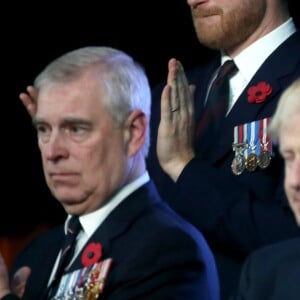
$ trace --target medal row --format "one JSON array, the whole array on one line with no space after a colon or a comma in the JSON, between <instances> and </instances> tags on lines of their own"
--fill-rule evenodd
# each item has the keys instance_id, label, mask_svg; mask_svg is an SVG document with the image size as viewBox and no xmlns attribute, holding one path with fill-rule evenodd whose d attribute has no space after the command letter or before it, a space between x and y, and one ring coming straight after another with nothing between
<instances>
[{"instance_id":1,"label":"medal row","mask_svg":"<svg viewBox=\"0 0 300 300\"><path fill-rule=\"evenodd\" d=\"M270 163L271 159L271 153L268 151L262 151L258 156L254 153L252 153L246 158L242 155L241 154L235 155L231 165L232 172L236 175L238 175L242 174L245 169L251 172L255 171L258 167L262 169L264 169L268 167Z\"/></svg>"},{"instance_id":2,"label":"medal row","mask_svg":"<svg viewBox=\"0 0 300 300\"><path fill-rule=\"evenodd\" d=\"M267 127L270 121L270 118L267 118L260 120L236 126L235 126L234 130L234 134L233 151L236 153L232 162L231 167L233 174L238 175L242 174L246 170L250 172L254 172L258 167L261 169L266 169L270 164L272 156L272 143L267 131Z\"/></svg>"}]
</instances>

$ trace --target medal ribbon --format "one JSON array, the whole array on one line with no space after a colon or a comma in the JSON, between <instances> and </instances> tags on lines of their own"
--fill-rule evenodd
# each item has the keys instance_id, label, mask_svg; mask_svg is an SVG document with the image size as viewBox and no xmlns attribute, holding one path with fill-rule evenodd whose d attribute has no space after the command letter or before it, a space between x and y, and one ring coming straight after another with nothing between
<instances>
[{"instance_id":1,"label":"medal ribbon","mask_svg":"<svg viewBox=\"0 0 300 300\"><path fill-rule=\"evenodd\" d=\"M260 121L259 139L260 141L260 153L265 150L271 153L272 149L272 142L270 137L268 134L268 126L270 122L270 118L265 118L261 120Z\"/></svg>"},{"instance_id":2,"label":"medal ribbon","mask_svg":"<svg viewBox=\"0 0 300 300\"><path fill-rule=\"evenodd\" d=\"M246 156L247 158L251 153L255 153L257 155L259 154L260 148L257 144L258 144L259 138L258 140L259 128L259 121L253 121L250 123L245 124L245 129L249 138L249 140L246 140L246 143L248 143L248 148Z\"/></svg>"}]
</instances>

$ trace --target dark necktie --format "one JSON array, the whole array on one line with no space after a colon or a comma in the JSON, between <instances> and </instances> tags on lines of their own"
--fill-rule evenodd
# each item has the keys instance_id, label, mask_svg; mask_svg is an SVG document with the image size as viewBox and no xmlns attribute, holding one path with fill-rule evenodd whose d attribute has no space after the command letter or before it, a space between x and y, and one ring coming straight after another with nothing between
<instances>
[{"instance_id":1,"label":"dark necktie","mask_svg":"<svg viewBox=\"0 0 300 300\"><path fill-rule=\"evenodd\" d=\"M202 113L196 126L196 137L203 139L210 145L213 139L217 133L219 129L221 122L224 118L228 109L229 99L229 81L232 76L237 72L237 68L233 60L227 60L220 68L216 77L212 83L207 99L205 107Z\"/></svg>"},{"instance_id":2,"label":"dark necktie","mask_svg":"<svg viewBox=\"0 0 300 300\"><path fill-rule=\"evenodd\" d=\"M48 299L52 299L51 298L50 296L54 296L54 294L58 286L60 279L71 260L73 256L75 248L76 241L76 237L81 229L81 224L80 224L78 216L72 216L70 220L69 220L67 233L65 236L64 242L61 249L61 255L52 281L49 287Z\"/></svg>"}]
</instances>

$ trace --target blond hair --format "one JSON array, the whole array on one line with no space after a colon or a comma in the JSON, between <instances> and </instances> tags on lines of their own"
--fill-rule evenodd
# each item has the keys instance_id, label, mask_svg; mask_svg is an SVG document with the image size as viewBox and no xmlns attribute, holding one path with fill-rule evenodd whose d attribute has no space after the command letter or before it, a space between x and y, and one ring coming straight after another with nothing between
<instances>
[{"instance_id":1,"label":"blond hair","mask_svg":"<svg viewBox=\"0 0 300 300\"><path fill-rule=\"evenodd\" d=\"M290 118L296 114L300 114L300 78L298 78L289 86L286 89L282 94L277 105L276 111L271 119L269 130L272 139L276 142L278 142L279 132L282 127L285 123L289 121ZM300 123L300 117L299 120Z\"/></svg>"}]
</instances>

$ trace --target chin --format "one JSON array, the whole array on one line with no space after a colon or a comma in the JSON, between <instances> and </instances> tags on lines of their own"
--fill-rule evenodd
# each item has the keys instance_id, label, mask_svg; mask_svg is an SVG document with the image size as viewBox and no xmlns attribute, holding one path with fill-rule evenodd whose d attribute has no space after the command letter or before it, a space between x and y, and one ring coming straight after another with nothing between
<instances>
[{"instance_id":1,"label":"chin","mask_svg":"<svg viewBox=\"0 0 300 300\"><path fill-rule=\"evenodd\" d=\"M81 203L81 198L76 195L68 193L54 193L55 198L64 206L69 206L69 205L73 206L74 205L79 205L77 204Z\"/></svg>"}]
</instances>

